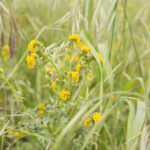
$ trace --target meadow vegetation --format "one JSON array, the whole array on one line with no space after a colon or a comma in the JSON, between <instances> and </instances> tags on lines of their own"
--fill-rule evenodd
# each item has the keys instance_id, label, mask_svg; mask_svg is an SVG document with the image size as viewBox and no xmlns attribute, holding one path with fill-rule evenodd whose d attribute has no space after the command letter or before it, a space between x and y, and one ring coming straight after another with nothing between
<instances>
[{"instance_id":1,"label":"meadow vegetation","mask_svg":"<svg viewBox=\"0 0 150 150\"><path fill-rule=\"evenodd\" d=\"M149 65L150 61L150 0L0 0L0 85L0 150L150 150L150 140L149 136L150 130L150 69Z\"/></svg>"}]
</instances>

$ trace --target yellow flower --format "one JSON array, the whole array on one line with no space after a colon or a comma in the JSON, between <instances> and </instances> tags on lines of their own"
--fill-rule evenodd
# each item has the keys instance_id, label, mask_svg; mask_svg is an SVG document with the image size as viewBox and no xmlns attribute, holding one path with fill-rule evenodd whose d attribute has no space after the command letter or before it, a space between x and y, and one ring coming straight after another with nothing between
<instances>
[{"instance_id":1,"label":"yellow flower","mask_svg":"<svg viewBox=\"0 0 150 150\"><path fill-rule=\"evenodd\" d=\"M40 42L36 40L31 40L29 44L28 43L28 48L31 52L35 52L36 48L35 50L35 44L37 44L41 46L42 46L44 45Z\"/></svg>"},{"instance_id":2,"label":"yellow flower","mask_svg":"<svg viewBox=\"0 0 150 150\"><path fill-rule=\"evenodd\" d=\"M67 60L68 59L71 59L71 56L70 55L66 55Z\"/></svg>"},{"instance_id":3,"label":"yellow flower","mask_svg":"<svg viewBox=\"0 0 150 150\"><path fill-rule=\"evenodd\" d=\"M84 46L84 43L82 42L79 43L81 49L82 46Z\"/></svg>"},{"instance_id":4,"label":"yellow flower","mask_svg":"<svg viewBox=\"0 0 150 150\"><path fill-rule=\"evenodd\" d=\"M73 5L73 2L70 2L69 5L70 9Z\"/></svg>"},{"instance_id":5,"label":"yellow flower","mask_svg":"<svg viewBox=\"0 0 150 150\"><path fill-rule=\"evenodd\" d=\"M91 71L88 75L90 76L88 77L92 77L93 75L93 73Z\"/></svg>"},{"instance_id":6,"label":"yellow flower","mask_svg":"<svg viewBox=\"0 0 150 150\"><path fill-rule=\"evenodd\" d=\"M88 127L88 123L92 120L91 118L87 118L84 122L84 124L87 128Z\"/></svg>"},{"instance_id":7,"label":"yellow flower","mask_svg":"<svg viewBox=\"0 0 150 150\"><path fill-rule=\"evenodd\" d=\"M68 74L67 72L68 76L72 75L72 72L68 72Z\"/></svg>"},{"instance_id":8,"label":"yellow flower","mask_svg":"<svg viewBox=\"0 0 150 150\"><path fill-rule=\"evenodd\" d=\"M21 133L16 136L18 137L22 137L23 135Z\"/></svg>"},{"instance_id":9,"label":"yellow flower","mask_svg":"<svg viewBox=\"0 0 150 150\"><path fill-rule=\"evenodd\" d=\"M38 109L38 114L43 115L44 113L44 112L41 108L39 111Z\"/></svg>"},{"instance_id":10,"label":"yellow flower","mask_svg":"<svg viewBox=\"0 0 150 150\"><path fill-rule=\"evenodd\" d=\"M76 69L77 72L79 72L81 67L81 64L77 64Z\"/></svg>"},{"instance_id":11,"label":"yellow flower","mask_svg":"<svg viewBox=\"0 0 150 150\"><path fill-rule=\"evenodd\" d=\"M88 75L90 78L90 80L92 80L93 74L91 71Z\"/></svg>"},{"instance_id":12,"label":"yellow flower","mask_svg":"<svg viewBox=\"0 0 150 150\"><path fill-rule=\"evenodd\" d=\"M93 113L92 117L96 124L98 121L101 117L100 113L96 112L94 113Z\"/></svg>"},{"instance_id":13,"label":"yellow flower","mask_svg":"<svg viewBox=\"0 0 150 150\"><path fill-rule=\"evenodd\" d=\"M1 54L5 59L7 56L7 51L2 51Z\"/></svg>"},{"instance_id":14,"label":"yellow flower","mask_svg":"<svg viewBox=\"0 0 150 150\"><path fill-rule=\"evenodd\" d=\"M77 56L74 58L74 62L78 62L79 60L79 56Z\"/></svg>"},{"instance_id":15,"label":"yellow flower","mask_svg":"<svg viewBox=\"0 0 150 150\"><path fill-rule=\"evenodd\" d=\"M45 108L46 105L44 104L40 104L38 107L38 109L42 109Z\"/></svg>"},{"instance_id":16,"label":"yellow flower","mask_svg":"<svg viewBox=\"0 0 150 150\"><path fill-rule=\"evenodd\" d=\"M26 61L28 65L29 68L32 69L34 68L34 65L33 64L35 59L34 56L30 55L27 55L26 57Z\"/></svg>"},{"instance_id":17,"label":"yellow flower","mask_svg":"<svg viewBox=\"0 0 150 150\"><path fill-rule=\"evenodd\" d=\"M55 82L52 83L52 86L55 90L56 86L56 79Z\"/></svg>"},{"instance_id":18,"label":"yellow flower","mask_svg":"<svg viewBox=\"0 0 150 150\"><path fill-rule=\"evenodd\" d=\"M8 130L8 135L13 135L13 131L11 129L9 132Z\"/></svg>"},{"instance_id":19,"label":"yellow flower","mask_svg":"<svg viewBox=\"0 0 150 150\"><path fill-rule=\"evenodd\" d=\"M46 72L51 72L52 70L52 68L50 67L45 67Z\"/></svg>"},{"instance_id":20,"label":"yellow flower","mask_svg":"<svg viewBox=\"0 0 150 150\"><path fill-rule=\"evenodd\" d=\"M39 57L36 53L32 53L31 56L33 56L35 58L39 58Z\"/></svg>"},{"instance_id":21,"label":"yellow flower","mask_svg":"<svg viewBox=\"0 0 150 150\"><path fill-rule=\"evenodd\" d=\"M81 47L81 51L84 52L90 52L90 48L87 46L84 45Z\"/></svg>"},{"instance_id":22,"label":"yellow flower","mask_svg":"<svg viewBox=\"0 0 150 150\"><path fill-rule=\"evenodd\" d=\"M103 61L103 59L100 53L98 53L98 57L101 62Z\"/></svg>"},{"instance_id":23,"label":"yellow flower","mask_svg":"<svg viewBox=\"0 0 150 150\"><path fill-rule=\"evenodd\" d=\"M60 98L64 100L68 99L67 98L67 94L68 95L71 93L68 91L63 89L60 94Z\"/></svg>"},{"instance_id":24,"label":"yellow flower","mask_svg":"<svg viewBox=\"0 0 150 150\"><path fill-rule=\"evenodd\" d=\"M115 99L115 95L113 94L109 97L113 100Z\"/></svg>"},{"instance_id":25,"label":"yellow flower","mask_svg":"<svg viewBox=\"0 0 150 150\"><path fill-rule=\"evenodd\" d=\"M69 36L69 40L74 41L75 41L75 42L77 46L80 42L80 38L79 35L75 34L73 34Z\"/></svg>"},{"instance_id":26,"label":"yellow flower","mask_svg":"<svg viewBox=\"0 0 150 150\"><path fill-rule=\"evenodd\" d=\"M20 134L17 132L18 131L14 132L14 135L18 136Z\"/></svg>"},{"instance_id":27,"label":"yellow flower","mask_svg":"<svg viewBox=\"0 0 150 150\"><path fill-rule=\"evenodd\" d=\"M123 12L124 9L123 6L120 6L119 9L120 12Z\"/></svg>"},{"instance_id":28,"label":"yellow flower","mask_svg":"<svg viewBox=\"0 0 150 150\"><path fill-rule=\"evenodd\" d=\"M0 72L3 72L4 70L4 69L0 67Z\"/></svg>"},{"instance_id":29,"label":"yellow flower","mask_svg":"<svg viewBox=\"0 0 150 150\"><path fill-rule=\"evenodd\" d=\"M8 51L9 50L9 46L8 45L4 45L3 48L4 51Z\"/></svg>"},{"instance_id":30,"label":"yellow flower","mask_svg":"<svg viewBox=\"0 0 150 150\"><path fill-rule=\"evenodd\" d=\"M76 82L80 81L79 80L79 72L72 72L72 77L75 81Z\"/></svg>"}]
</instances>

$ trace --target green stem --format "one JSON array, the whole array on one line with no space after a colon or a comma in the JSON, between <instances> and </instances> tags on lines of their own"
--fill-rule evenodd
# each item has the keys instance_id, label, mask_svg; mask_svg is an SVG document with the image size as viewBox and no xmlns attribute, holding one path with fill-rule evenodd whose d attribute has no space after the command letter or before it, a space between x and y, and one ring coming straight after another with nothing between
<instances>
[{"instance_id":1,"label":"green stem","mask_svg":"<svg viewBox=\"0 0 150 150\"><path fill-rule=\"evenodd\" d=\"M49 61L54 68L56 72L58 75L61 85L62 86L63 86L62 83L62 78L60 73L58 69L54 63L49 57L49 56L42 51L40 51L40 52L45 59L47 59L47 61Z\"/></svg>"},{"instance_id":2,"label":"green stem","mask_svg":"<svg viewBox=\"0 0 150 150\"><path fill-rule=\"evenodd\" d=\"M116 20L116 13L115 15L112 26L112 31L111 38L110 49L109 58L111 61L112 50L114 37L115 26ZM116 12L118 2L117 0L114 7L114 11Z\"/></svg>"},{"instance_id":3,"label":"green stem","mask_svg":"<svg viewBox=\"0 0 150 150\"><path fill-rule=\"evenodd\" d=\"M51 85L47 79L40 65L38 61L36 61L36 63L43 77L50 87L54 92L55 92Z\"/></svg>"},{"instance_id":4,"label":"green stem","mask_svg":"<svg viewBox=\"0 0 150 150\"><path fill-rule=\"evenodd\" d=\"M144 74L143 73L141 64L137 50L135 42L132 31L130 23L127 15L125 2L122 0L122 2L124 9L124 14L128 24L130 34L133 45L136 56L138 63L140 72L142 77L144 77Z\"/></svg>"},{"instance_id":5,"label":"green stem","mask_svg":"<svg viewBox=\"0 0 150 150\"><path fill-rule=\"evenodd\" d=\"M16 91L7 79L1 74L0 73L0 78L4 80L5 82L10 88L16 97L18 101L20 98L20 96L18 95ZM27 111L27 110L23 103L21 102L19 103L22 108L26 113Z\"/></svg>"}]
</instances>

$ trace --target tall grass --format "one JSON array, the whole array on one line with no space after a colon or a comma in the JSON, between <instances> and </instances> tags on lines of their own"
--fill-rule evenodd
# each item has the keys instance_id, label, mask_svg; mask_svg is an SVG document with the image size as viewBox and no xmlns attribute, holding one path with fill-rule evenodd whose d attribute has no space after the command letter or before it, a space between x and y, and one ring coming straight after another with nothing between
<instances>
[{"instance_id":1,"label":"tall grass","mask_svg":"<svg viewBox=\"0 0 150 150\"><path fill-rule=\"evenodd\" d=\"M150 36L150 11L149 13L150 2L146 0L73 0L22 0L0 0L0 26L1 42L0 53L3 52L3 45L9 45L8 57L6 59L0 54L0 68L4 68L4 72L0 71L0 150L23 150L27 149L44 150L126 150L146 150L150 149L149 130L150 117L149 116L150 105L149 101L150 95L150 77L149 62L150 46L149 42ZM26 57L30 52L28 48L28 43L34 39L42 42L44 46L38 50L39 59L35 59L35 66L33 70L29 69L26 61ZM73 33L77 33L80 37L83 43L90 48L90 53L86 56L81 55L81 51L79 47L74 48L69 41L67 37ZM76 83L72 83L72 79L66 73L73 70L77 64L74 60L76 56L80 56L78 63L82 64L79 81ZM84 124L85 119L95 112L101 113L101 119L96 123L91 123L87 128ZM70 94L67 100L61 100L59 95L62 89L69 90ZM40 104L45 104L44 113L43 115L38 112ZM45 67L49 65L53 69L51 73L46 73ZM98 52L102 55L103 61L99 61ZM51 85L56 79L56 89ZM93 75L91 79L89 75L90 71ZM9 131L13 131L12 135Z\"/></svg>"}]
</instances>

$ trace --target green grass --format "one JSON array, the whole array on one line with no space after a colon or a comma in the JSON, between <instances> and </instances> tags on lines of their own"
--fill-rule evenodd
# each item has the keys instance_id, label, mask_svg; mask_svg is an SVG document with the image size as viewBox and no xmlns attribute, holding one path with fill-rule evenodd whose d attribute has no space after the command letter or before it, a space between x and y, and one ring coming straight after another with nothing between
<instances>
[{"instance_id":1,"label":"green grass","mask_svg":"<svg viewBox=\"0 0 150 150\"><path fill-rule=\"evenodd\" d=\"M150 129L150 119L149 115L150 111L150 73L149 69L150 49L150 9L150 2L146 0L71 0L22 0L0 0L0 36L1 40L0 49L0 68L4 69L0 74L0 150L65 150L146 150L150 149L150 141L149 137ZM43 43L44 47L36 46L36 53L40 57L34 61L34 69L29 69L26 60L26 56L31 53L28 47L28 43L32 40L37 40ZM79 45L75 49L73 43L69 41L68 37L74 33L77 33L80 37L82 42L90 48L90 52L82 54ZM84 126L84 122L87 117L91 117L94 112L99 112L102 118L96 123L91 121L88 127ZM79 73L79 82L73 82L72 77L66 74L71 71L76 71L76 66L78 63L82 66ZM66 100L60 99L60 92L64 89L70 92ZM7 58L2 57L3 45L9 45L9 49ZM39 104L45 104L44 115L39 115L38 110ZM52 72L48 73L45 70L46 65L52 68ZM103 59L102 63L97 56L99 52ZM79 61L74 63L75 56L79 56ZM56 88L52 88L52 84L56 79ZM18 136L14 134L16 131L23 136ZM8 135L9 131L13 131L13 135ZM89 72L93 74L92 79L89 75ZM72 1L72 7L69 6Z\"/></svg>"}]
</instances>

